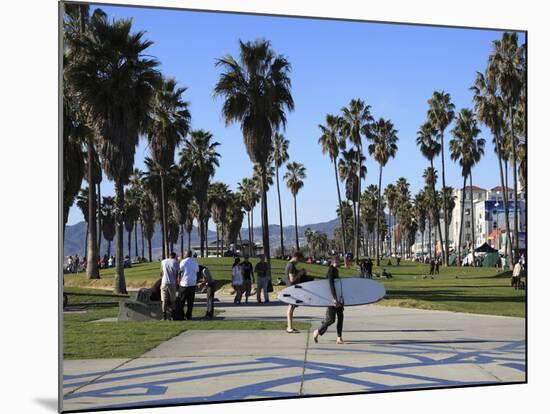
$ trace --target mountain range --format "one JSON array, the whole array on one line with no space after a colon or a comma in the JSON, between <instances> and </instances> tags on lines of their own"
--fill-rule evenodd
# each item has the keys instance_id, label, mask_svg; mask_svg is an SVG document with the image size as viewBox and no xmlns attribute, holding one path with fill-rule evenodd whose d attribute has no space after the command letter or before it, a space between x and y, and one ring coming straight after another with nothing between
<instances>
[{"instance_id":1,"label":"mountain range","mask_svg":"<svg viewBox=\"0 0 550 414\"><path fill-rule=\"evenodd\" d=\"M77 254L81 257L85 255L86 222L82 221L73 225L67 225L65 230L64 251L64 257ZM331 221L298 226L298 232L299 242L301 245L305 243L304 236L305 229L309 228L313 231L319 231L326 234L329 238L333 238L334 231L339 225L339 219L335 219ZM160 224L156 224L154 234L152 240L152 248L153 258L160 256L162 249L162 237L160 228ZM293 225L290 226L283 226L283 237L285 241L285 247L290 248L295 245L295 229ZM270 242L271 248L274 249L280 246L280 225L269 225ZM254 241L261 244L262 238L262 232L261 227L253 227ZM195 246L199 244L198 229L194 226L191 235L191 245ZM208 244L216 243L216 232L208 230ZM100 254L101 256L107 253L107 242L102 236ZM138 225L138 252L141 256L141 230ZM243 240L248 240L248 228L242 227L241 234ZM128 234L126 231L124 237L124 255L128 254L127 240ZM131 256L135 256L134 233L131 234L132 251ZM111 254L115 254L115 239L111 244ZM188 235L184 234L184 245L187 249ZM145 256L148 256L147 240L145 240ZM179 246L174 250L179 251Z\"/></svg>"}]
</instances>

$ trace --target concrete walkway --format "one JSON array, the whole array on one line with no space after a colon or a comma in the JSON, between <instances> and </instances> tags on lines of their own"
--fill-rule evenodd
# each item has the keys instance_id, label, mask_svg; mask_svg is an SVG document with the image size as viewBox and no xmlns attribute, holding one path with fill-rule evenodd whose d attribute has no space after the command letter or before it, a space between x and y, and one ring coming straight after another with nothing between
<instances>
[{"instance_id":1,"label":"concrete walkway","mask_svg":"<svg viewBox=\"0 0 550 414\"><path fill-rule=\"evenodd\" d=\"M64 410L74 410L219 401L392 390L525 381L525 319L409 309L369 305L345 308L344 338L346 345L335 345L335 325L315 345L309 331L290 335L282 331L187 331L136 359L107 359L64 362ZM217 306L224 309L223 317L229 319L253 319L284 320L287 307L280 304L235 306L225 297ZM299 307L295 313L296 320L310 320L315 330L324 315L324 309Z\"/></svg>"}]
</instances>

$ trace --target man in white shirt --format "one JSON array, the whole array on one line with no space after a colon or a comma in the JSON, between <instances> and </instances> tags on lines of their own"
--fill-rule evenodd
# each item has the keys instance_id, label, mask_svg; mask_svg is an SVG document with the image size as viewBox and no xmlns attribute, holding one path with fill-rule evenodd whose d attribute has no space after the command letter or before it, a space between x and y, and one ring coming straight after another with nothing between
<instances>
[{"instance_id":1,"label":"man in white shirt","mask_svg":"<svg viewBox=\"0 0 550 414\"><path fill-rule=\"evenodd\" d=\"M167 320L167 304L169 303L173 315L176 305L176 283L179 269L179 265L176 258L176 254L172 252L169 258L162 260L161 265L161 275L162 275L160 291L161 295L161 308L163 315L163 320Z\"/></svg>"},{"instance_id":2,"label":"man in white shirt","mask_svg":"<svg viewBox=\"0 0 550 414\"><path fill-rule=\"evenodd\" d=\"M197 282L197 277L199 270L199 266L197 262L193 257L193 253L190 251L186 251L186 256L180 263L180 269L178 281L178 284L180 288L180 293L182 300L181 306L183 311L187 302L187 310L184 319L187 320L191 320L196 286Z\"/></svg>"}]
</instances>

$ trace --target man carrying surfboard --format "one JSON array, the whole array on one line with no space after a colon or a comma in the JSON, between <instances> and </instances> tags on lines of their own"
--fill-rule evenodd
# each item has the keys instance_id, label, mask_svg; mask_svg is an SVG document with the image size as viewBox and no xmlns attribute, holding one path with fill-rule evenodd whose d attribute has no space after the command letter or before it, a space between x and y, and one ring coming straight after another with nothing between
<instances>
[{"instance_id":1,"label":"man carrying surfboard","mask_svg":"<svg viewBox=\"0 0 550 414\"><path fill-rule=\"evenodd\" d=\"M327 308L325 319L317 330L314 331L313 335L313 339L317 344L318 340L318 337L323 335L327 331L328 327L334 323L337 316L337 335L336 344L344 344L342 337L344 314L344 304L340 302L337 296L335 285L335 279L339 279L339 257L335 255L336 256L332 256L331 264L328 269L327 276L333 300L333 305Z\"/></svg>"},{"instance_id":2,"label":"man carrying surfboard","mask_svg":"<svg viewBox=\"0 0 550 414\"><path fill-rule=\"evenodd\" d=\"M295 251L292 255L290 260L287 264L285 270L285 274L287 278L286 285L289 286L297 284L300 280L300 275L298 270L296 267L296 263L299 261L300 253ZM293 328L293 316L294 310L297 306L289 303L287 310L287 324L286 333L299 333L299 331Z\"/></svg>"}]
</instances>

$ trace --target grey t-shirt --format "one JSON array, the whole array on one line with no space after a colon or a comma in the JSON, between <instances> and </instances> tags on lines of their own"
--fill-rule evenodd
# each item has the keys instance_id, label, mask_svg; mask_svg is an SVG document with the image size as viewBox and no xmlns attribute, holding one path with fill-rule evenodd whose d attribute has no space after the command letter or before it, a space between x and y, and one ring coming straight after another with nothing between
<instances>
[{"instance_id":1,"label":"grey t-shirt","mask_svg":"<svg viewBox=\"0 0 550 414\"><path fill-rule=\"evenodd\" d=\"M289 278L289 274L293 274L296 278L297 274L297 269L295 263L291 261L289 261L286 266L285 271L286 281L286 285L289 286L293 284L294 283L291 283Z\"/></svg>"},{"instance_id":2,"label":"grey t-shirt","mask_svg":"<svg viewBox=\"0 0 550 414\"><path fill-rule=\"evenodd\" d=\"M162 260L161 264L162 276L162 285L176 285L176 279L179 268L179 265L176 259L170 258Z\"/></svg>"}]
</instances>

